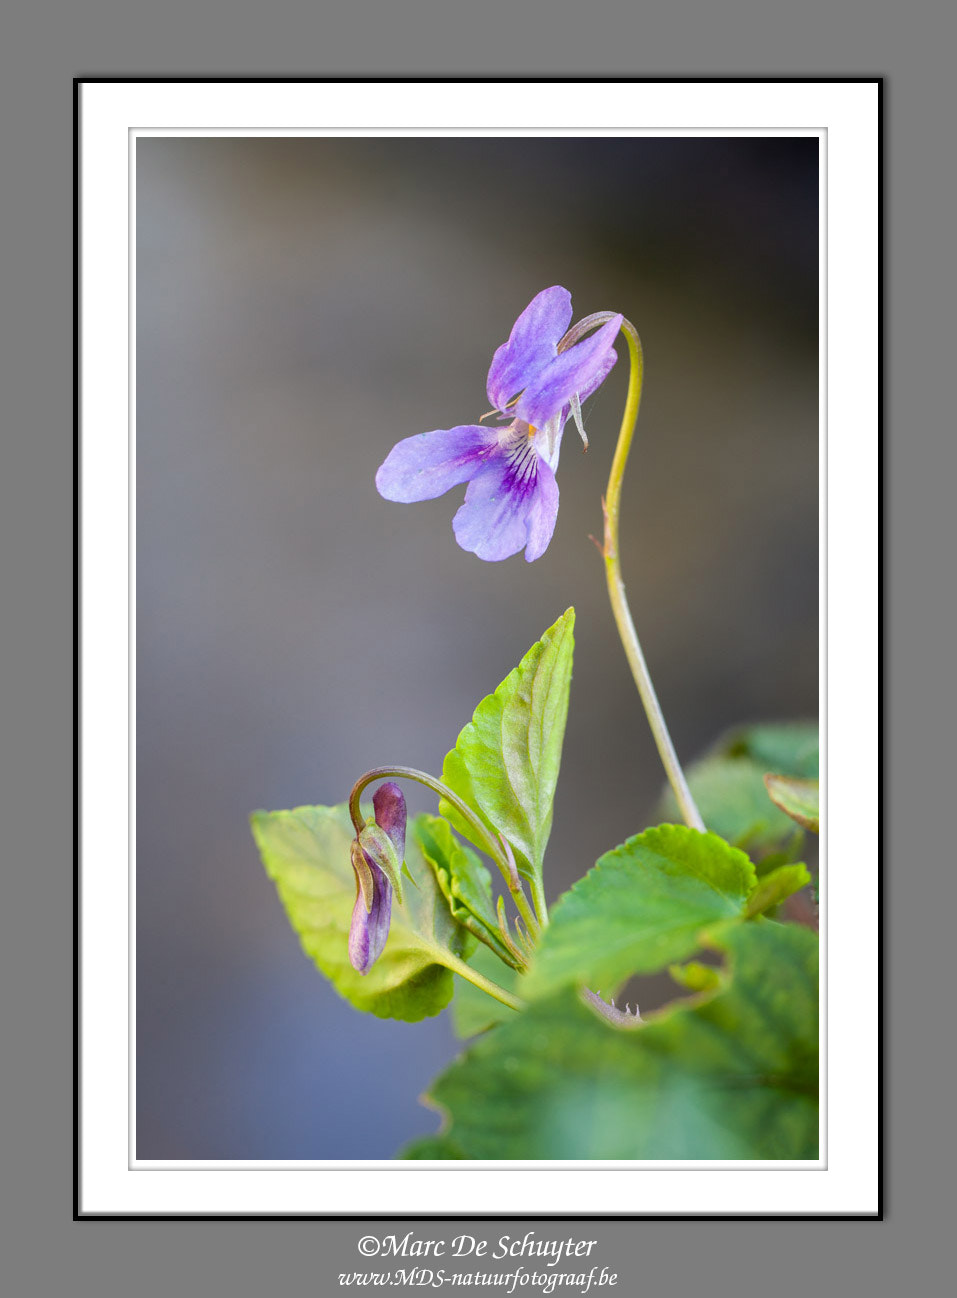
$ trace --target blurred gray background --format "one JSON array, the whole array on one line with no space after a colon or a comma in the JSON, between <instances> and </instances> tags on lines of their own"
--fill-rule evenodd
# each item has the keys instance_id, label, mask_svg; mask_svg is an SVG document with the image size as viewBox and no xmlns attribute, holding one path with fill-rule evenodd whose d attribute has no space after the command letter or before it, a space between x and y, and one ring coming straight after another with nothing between
<instances>
[{"instance_id":1,"label":"blurred gray background","mask_svg":"<svg viewBox=\"0 0 957 1298\"><path fill-rule=\"evenodd\" d=\"M149 1159L391 1158L402 1143L439 1125L415 1098L458 1048L445 1017L407 1026L354 1013L304 957L259 862L246 821L250 810L342 801L361 771L389 760L435 771L474 707L569 604L578 607L576 667L546 882L550 899L652 816L662 779L657 758L615 631L593 543L627 380L626 357L587 408L588 456L569 429L559 472L561 505L555 537L541 561L487 565L456 546L450 520L464 493L405 507L378 498L373 473L395 440L423 430L476 421L488 407L483 384L491 355L533 294L554 282L571 289L576 315L621 309L640 329L646 356L645 396L624 493L621 558L636 622L679 753L689 759L735 722L817 714L818 470L818 159L815 139L139 139L137 154L137 1157ZM435 806L409 789L411 810Z\"/></svg>"}]
</instances>

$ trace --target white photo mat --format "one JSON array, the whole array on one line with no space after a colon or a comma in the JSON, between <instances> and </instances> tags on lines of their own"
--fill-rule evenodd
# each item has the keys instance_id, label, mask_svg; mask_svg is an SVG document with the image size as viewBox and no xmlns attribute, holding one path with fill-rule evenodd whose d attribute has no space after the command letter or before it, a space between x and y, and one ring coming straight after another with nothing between
<instances>
[{"instance_id":1,"label":"white photo mat","mask_svg":"<svg viewBox=\"0 0 957 1298\"><path fill-rule=\"evenodd\" d=\"M108 82L80 86L81 624L81 1008L80 1209L81 1213L381 1215L454 1214L581 1215L583 1204L595 1215L789 1215L868 1214L877 1211L879 1152L878 994L879 742L879 86L874 82L608 82L604 83ZM822 839L822 1116L820 1161L795 1163L674 1163L144 1162L134 1161L135 749L135 525L134 258L135 146L139 135L505 135L509 136L810 135L820 140L821 715L825 835Z\"/></svg>"}]
</instances>

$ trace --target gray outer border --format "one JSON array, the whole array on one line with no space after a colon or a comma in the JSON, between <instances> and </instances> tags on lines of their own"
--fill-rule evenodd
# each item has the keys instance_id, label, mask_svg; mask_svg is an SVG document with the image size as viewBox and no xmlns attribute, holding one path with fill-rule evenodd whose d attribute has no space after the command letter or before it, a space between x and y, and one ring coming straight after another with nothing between
<instances>
[{"instance_id":1,"label":"gray outer border","mask_svg":"<svg viewBox=\"0 0 957 1298\"><path fill-rule=\"evenodd\" d=\"M890 671L886 826L892 842L886 865L888 1073L886 1220L882 1223L592 1223L586 1231L623 1275L619 1292L682 1295L699 1289L796 1296L823 1280L828 1293L939 1292L931 1277L943 1260L947 1176L940 1140L953 1074L953 1038L940 1032L946 983L933 978L933 954L948 947L953 855L932 813L953 794L946 692L935 685L954 654L946 524L952 519L953 405L950 389L954 266L949 229L954 208L950 92L954 15L926 4L880 13L862 0L807 4L770 17L764 4L660 6L649 12L618 0L560 17L549 0L487 0L451 21L443 0L368 0L334 12L301 2L241 12L237 4L168 2L135 15L116 0L55 0L6 17L0 90L4 209L0 256L4 325L0 343L6 457L0 562L10 570L5 642L3 799L6 882L0 982L6 1030L4 1104L4 1271L11 1293L131 1294L331 1292L362 1228L348 1223L139 1223L70 1221L71 1079L69 891L65 878L71 850L71 714L70 213L70 79L77 75L288 74L325 75L884 75L888 205L886 391ZM904 681L905 653L920 667Z\"/></svg>"}]
</instances>

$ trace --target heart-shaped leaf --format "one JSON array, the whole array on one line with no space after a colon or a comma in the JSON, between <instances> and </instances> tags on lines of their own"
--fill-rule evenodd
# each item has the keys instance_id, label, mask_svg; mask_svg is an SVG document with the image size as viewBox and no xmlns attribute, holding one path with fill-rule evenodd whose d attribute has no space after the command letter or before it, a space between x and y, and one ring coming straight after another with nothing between
<instances>
[{"instance_id":1,"label":"heart-shaped leaf","mask_svg":"<svg viewBox=\"0 0 957 1298\"><path fill-rule=\"evenodd\" d=\"M476 1041L429 1089L428 1102L446 1117L441 1136L417 1157L518 1160L550 1159L813 1160L818 1156L818 1030L817 937L806 928L765 921L727 926L715 935L715 944L728 953L731 967L719 990L696 1002L679 1002L641 1027L626 1030L607 1024L570 988L534 1005Z\"/></svg>"},{"instance_id":2,"label":"heart-shaped leaf","mask_svg":"<svg viewBox=\"0 0 957 1298\"><path fill-rule=\"evenodd\" d=\"M558 777L567 713L573 654L574 609L568 609L533 647L493 693L482 700L444 761L442 781L480 815L494 842L500 832L513 847L519 872L528 879L539 879L552 821L552 806ZM475 842L475 830L449 802L441 801L439 811L469 840Z\"/></svg>"},{"instance_id":3,"label":"heart-shaped leaf","mask_svg":"<svg viewBox=\"0 0 957 1298\"><path fill-rule=\"evenodd\" d=\"M645 831L601 857L594 868L559 899L541 939L527 979L527 994L545 996L568 984L580 984L611 996L631 974L654 972L695 952L702 929L720 921L742 917L749 892L757 884L754 869L748 857L717 836L678 825L664 825Z\"/></svg>"}]
</instances>

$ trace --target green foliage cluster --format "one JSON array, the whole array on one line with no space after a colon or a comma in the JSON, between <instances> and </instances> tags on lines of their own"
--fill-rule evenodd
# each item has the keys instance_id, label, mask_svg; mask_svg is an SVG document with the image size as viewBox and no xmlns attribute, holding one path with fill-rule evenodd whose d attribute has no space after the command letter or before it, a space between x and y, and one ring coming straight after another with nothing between
<instances>
[{"instance_id":1,"label":"green foliage cluster","mask_svg":"<svg viewBox=\"0 0 957 1298\"><path fill-rule=\"evenodd\" d=\"M473 824L443 798L439 816L418 816L408 824L403 899L396 898L385 952L365 976L352 969L346 947L356 888L349 850L355 831L345 805L253 814L252 827L264 864L306 953L351 1005L376 1015L413 1021L437 1014L452 1001L455 1029L472 1043L430 1087L426 1100L442 1113L442 1131L408 1145L400 1157L419 1160L479 1159L816 1159L818 1147L818 1022L817 933L781 919L782 902L811 882L807 868L796 860L806 827L816 831L817 731L808 725L750 727L727 736L689 772L689 782L710 833L681 826L667 797L662 803L662 821L607 852L555 905L540 933L509 923L489 870L474 850L489 851ZM481 701L444 762L442 783L466 804L534 891L541 885L568 706L575 611L567 610L493 694ZM643 1022L608 1009L629 977L671 970L676 999ZM717 965L692 959L705 950Z\"/></svg>"}]
</instances>

